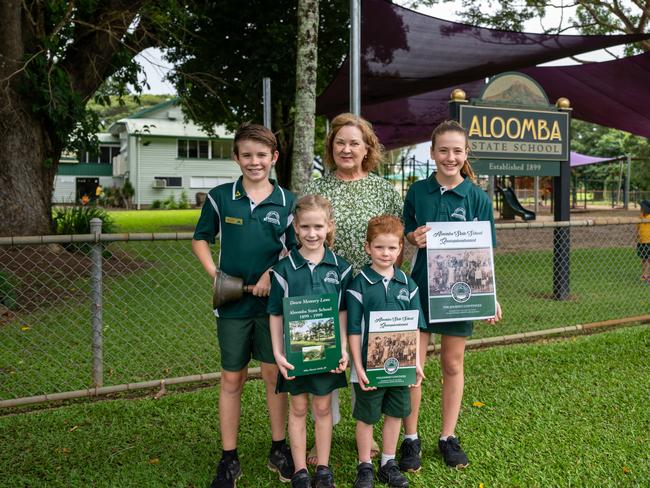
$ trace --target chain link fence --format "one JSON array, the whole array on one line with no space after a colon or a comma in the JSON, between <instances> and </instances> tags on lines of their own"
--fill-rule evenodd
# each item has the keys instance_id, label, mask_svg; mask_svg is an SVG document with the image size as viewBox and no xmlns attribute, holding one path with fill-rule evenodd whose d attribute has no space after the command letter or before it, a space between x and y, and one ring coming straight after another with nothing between
<instances>
[{"instance_id":1,"label":"chain link fence","mask_svg":"<svg viewBox=\"0 0 650 488\"><path fill-rule=\"evenodd\" d=\"M219 358L214 317L211 310L211 282L190 250L191 233L157 234L95 234L83 235L0 238L0 407L126 390L140 387L218 378ZM650 312L650 284L641 278L641 263L636 254L636 218L555 223L498 224L495 255L497 294L505 315L499 326L477 325L474 338L484 338L616 319L645 320Z\"/></svg>"}]
</instances>

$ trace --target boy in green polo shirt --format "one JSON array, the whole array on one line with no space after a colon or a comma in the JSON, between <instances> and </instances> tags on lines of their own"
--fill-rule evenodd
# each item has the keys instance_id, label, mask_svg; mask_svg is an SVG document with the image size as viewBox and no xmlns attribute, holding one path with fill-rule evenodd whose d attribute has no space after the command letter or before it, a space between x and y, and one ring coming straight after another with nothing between
<instances>
[{"instance_id":1,"label":"boy in green polo shirt","mask_svg":"<svg viewBox=\"0 0 650 488\"><path fill-rule=\"evenodd\" d=\"M378 479L392 488L403 488L408 486L408 480L400 471L395 456L402 419L411 413L409 387L397 386L375 388L367 386L369 382L366 372L368 361L368 350L370 313L374 311L394 311L415 310L419 312L418 326L423 329L426 325L420 307L418 288L414 281L394 265L401 252L404 228L400 220L393 216L384 215L371 219L368 225L365 249L371 260L371 265L364 267L350 285L346 295L348 311L348 337L353 363L351 378L356 394L353 416L357 420L356 433L359 461L354 488L370 488L374 486L374 471L371 459L371 449L373 426L384 415L382 438L383 445L380 466L377 475ZM424 377L418 356L417 339L414 344L404 347L402 353L413 355L416 367L417 387ZM397 352L378 345L372 349L375 355L388 353L388 357Z\"/></svg>"},{"instance_id":2,"label":"boy in green polo shirt","mask_svg":"<svg viewBox=\"0 0 650 488\"><path fill-rule=\"evenodd\" d=\"M287 411L287 395L274 393L278 371L273 353L268 318L266 311L270 285L270 268L295 245L295 237L291 223L295 196L269 179L270 172L278 157L276 137L262 125L244 124L237 130L234 140L233 156L243 174L236 182L217 186L209 192L196 228L192 245L193 251L210 277L214 280L217 270L210 248L218 235L220 242L219 269L230 275L242 278L245 284L253 286L251 294L245 294L240 300L225 304L215 311L222 370L220 386L219 415L223 452L211 488L234 488L236 481L242 474L237 451L237 439L241 409L241 396L247 373L247 366L251 358L261 361L261 369L266 388L266 395L272 434L272 445L268 463L269 469L278 472L281 481L288 482L295 471L290 450L284 439Z\"/></svg>"}]
</instances>

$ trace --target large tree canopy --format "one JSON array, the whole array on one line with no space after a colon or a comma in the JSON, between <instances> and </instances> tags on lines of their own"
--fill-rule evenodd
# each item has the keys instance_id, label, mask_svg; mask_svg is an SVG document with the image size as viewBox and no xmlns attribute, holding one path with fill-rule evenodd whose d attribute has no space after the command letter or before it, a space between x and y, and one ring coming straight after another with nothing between
<instances>
[{"instance_id":1,"label":"large tree canopy","mask_svg":"<svg viewBox=\"0 0 650 488\"><path fill-rule=\"evenodd\" d=\"M187 2L180 4L173 0L85 0L81 2L58 0L3 0L0 6L0 235L25 235L50 233L50 212L53 181L63 148L79 146L90 139L97 129L98 116L86 108L86 104L110 76L123 91L128 83L138 87L138 66L133 60L134 56L148 47L164 45L177 31L183 32L183 19L187 11Z\"/></svg>"},{"instance_id":2,"label":"large tree canopy","mask_svg":"<svg viewBox=\"0 0 650 488\"><path fill-rule=\"evenodd\" d=\"M294 107L296 84L297 22L297 0L278 0L274 2L211 2L202 14L193 18L187 28L196 36L175 46L169 51L168 58L178 68L173 78L185 109L192 119L208 130L215 124L223 124L232 130L245 121L262 122L262 77L270 77L272 84L272 128L279 140L280 158L276 166L279 182L285 186L290 186L294 123ZM347 51L348 39L348 0L324 0L319 2L320 15L318 38L318 93L328 84L338 69Z\"/></svg>"}]
</instances>

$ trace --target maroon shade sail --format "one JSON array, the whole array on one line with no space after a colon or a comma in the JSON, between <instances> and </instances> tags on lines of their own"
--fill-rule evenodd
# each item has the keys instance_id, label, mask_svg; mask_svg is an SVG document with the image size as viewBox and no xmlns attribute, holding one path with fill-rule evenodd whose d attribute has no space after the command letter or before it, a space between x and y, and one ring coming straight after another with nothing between
<instances>
[{"instance_id":1,"label":"maroon shade sail","mask_svg":"<svg viewBox=\"0 0 650 488\"><path fill-rule=\"evenodd\" d=\"M650 38L650 34L643 35L590 36L533 34L477 27L430 17L381 0L362 0L361 71L362 115L372 122L383 144L389 149L425 141L436 124L448 117L448 101L451 88L462 87L469 97L478 97L486 78L506 71L521 70L536 79L537 74L545 80L540 82L552 100L560 96L566 96L571 100L575 116L584 119L582 105L578 106L578 98L567 91L565 81L557 81L551 70L575 68L528 68L542 72L532 74L523 69L545 62L606 47ZM333 81L318 99L317 112L331 117L349 108L349 67L346 59ZM590 111L599 112L592 97ZM647 121L637 124L650 132ZM567 79L574 76L570 70L562 75ZM588 92L595 96L602 86ZM611 115L605 109L600 118ZM547 83L559 90L549 90ZM646 73L645 86L650 86ZM637 71L645 71L644 67L638 66Z\"/></svg>"}]
</instances>

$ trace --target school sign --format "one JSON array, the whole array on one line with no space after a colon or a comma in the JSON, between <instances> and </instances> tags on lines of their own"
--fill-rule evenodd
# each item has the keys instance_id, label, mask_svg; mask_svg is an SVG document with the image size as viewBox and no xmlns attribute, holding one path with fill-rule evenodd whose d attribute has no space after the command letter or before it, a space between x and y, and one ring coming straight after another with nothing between
<instances>
[{"instance_id":1,"label":"school sign","mask_svg":"<svg viewBox=\"0 0 650 488\"><path fill-rule=\"evenodd\" d=\"M519 73L509 73L494 78L487 86L478 100L458 106L458 120L468 131L470 150L474 168L479 174L496 174L542 176L558 176L560 172L560 162L568 160L570 151L570 114L549 104L546 95L535 81Z\"/></svg>"}]
</instances>

